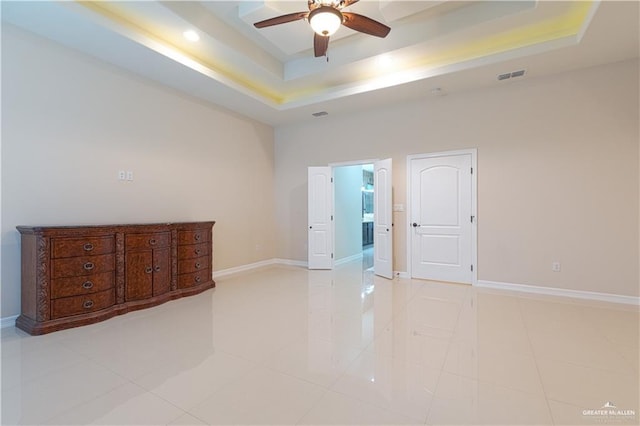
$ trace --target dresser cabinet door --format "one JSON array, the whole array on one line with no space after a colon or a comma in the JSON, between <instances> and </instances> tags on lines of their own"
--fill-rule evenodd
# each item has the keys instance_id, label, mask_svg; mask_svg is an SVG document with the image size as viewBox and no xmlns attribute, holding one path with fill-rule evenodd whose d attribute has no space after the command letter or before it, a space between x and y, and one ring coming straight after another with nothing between
<instances>
[{"instance_id":1,"label":"dresser cabinet door","mask_svg":"<svg viewBox=\"0 0 640 426\"><path fill-rule=\"evenodd\" d=\"M157 296L170 291L170 281L171 277L170 268L171 263L170 258L171 253L169 247L160 249L140 251L128 252L126 256L126 300L129 301L146 299L152 296Z\"/></svg>"},{"instance_id":2,"label":"dresser cabinet door","mask_svg":"<svg viewBox=\"0 0 640 426\"><path fill-rule=\"evenodd\" d=\"M171 277L170 270L170 248L159 249L153 250L153 296L157 296L170 291L170 281Z\"/></svg>"},{"instance_id":3,"label":"dresser cabinet door","mask_svg":"<svg viewBox=\"0 0 640 426\"><path fill-rule=\"evenodd\" d=\"M126 256L126 300L131 301L145 299L151 297L153 293L153 262L152 251L140 251L136 252L129 252Z\"/></svg>"}]
</instances>

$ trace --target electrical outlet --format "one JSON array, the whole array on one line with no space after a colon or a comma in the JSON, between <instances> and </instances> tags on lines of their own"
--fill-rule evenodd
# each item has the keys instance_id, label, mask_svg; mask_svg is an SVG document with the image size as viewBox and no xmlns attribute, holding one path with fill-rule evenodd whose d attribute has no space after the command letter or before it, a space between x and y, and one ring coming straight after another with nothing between
<instances>
[{"instance_id":1,"label":"electrical outlet","mask_svg":"<svg viewBox=\"0 0 640 426\"><path fill-rule=\"evenodd\" d=\"M552 271L555 272L560 272L561 270L561 266L560 262L552 262Z\"/></svg>"},{"instance_id":2,"label":"electrical outlet","mask_svg":"<svg viewBox=\"0 0 640 426\"><path fill-rule=\"evenodd\" d=\"M118 180L125 180L126 178L126 172L123 170L119 170L118 173Z\"/></svg>"},{"instance_id":3,"label":"electrical outlet","mask_svg":"<svg viewBox=\"0 0 640 426\"><path fill-rule=\"evenodd\" d=\"M133 172L131 171L126 171L126 180L128 181L132 181L134 180L133 176Z\"/></svg>"}]
</instances>

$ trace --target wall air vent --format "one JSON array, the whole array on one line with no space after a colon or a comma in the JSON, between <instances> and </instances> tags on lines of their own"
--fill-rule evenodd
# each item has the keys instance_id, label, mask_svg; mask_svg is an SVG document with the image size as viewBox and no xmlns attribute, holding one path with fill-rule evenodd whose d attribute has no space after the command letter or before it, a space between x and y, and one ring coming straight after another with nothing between
<instances>
[{"instance_id":1,"label":"wall air vent","mask_svg":"<svg viewBox=\"0 0 640 426\"><path fill-rule=\"evenodd\" d=\"M312 116L316 117L320 117L327 116L328 114L328 112L324 111L320 111L318 112L312 113Z\"/></svg>"},{"instance_id":2,"label":"wall air vent","mask_svg":"<svg viewBox=\"0 0 640 426\"><path fill-rule=\"evenodd\" d=\"M499 81L506 80L512 78L520 77L525 75L525 70L519 70L511 72L497 75L497 80Z\"/></svg>"}]
</instances>

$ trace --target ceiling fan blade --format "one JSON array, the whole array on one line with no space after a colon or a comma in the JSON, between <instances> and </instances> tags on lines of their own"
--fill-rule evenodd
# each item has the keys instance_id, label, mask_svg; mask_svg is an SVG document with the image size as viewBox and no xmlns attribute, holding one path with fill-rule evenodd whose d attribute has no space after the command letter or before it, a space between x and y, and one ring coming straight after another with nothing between
<instances>
[{"instance_id":1,"label":"ceiling fan blade","mask_svg":"<svg viewBox=\"0 0 640 426\"><path fill-rule=\"evenodd\" d=\"M282 24L299 20L306 18L309 12L297 12L272 18L255 23L253 24L257 28L262 28Z\"/></svg>"},{"instance_id":2,"label":"ceiling fan blade","mask_svg":"<svg viewBox=\"0 0 640 426\"><path fill-rule=\"evenodd\" d=\"M365 16L349 12L342 12L343 18L344 16L343 24L350 29L371 35L383 38L387 36L391 28L379 22Z\"/></svg>"},{"instance_id":3,"label":"ceiling fan blade","mask_svg":"<svg viewBox=\"0 0 640 426\"><path fill-rule=\"evenodd\" d=\"M329 40L329 36L324 36L314 33L314 56L317 57L325 56L328 49Z\"/></svg>"}]
</instances>

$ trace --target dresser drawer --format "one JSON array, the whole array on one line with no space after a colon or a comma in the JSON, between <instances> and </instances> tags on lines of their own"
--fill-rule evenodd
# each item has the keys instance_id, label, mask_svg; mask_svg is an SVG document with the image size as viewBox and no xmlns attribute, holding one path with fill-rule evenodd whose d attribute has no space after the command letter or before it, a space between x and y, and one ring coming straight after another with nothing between
<instances>
[{"instance_id":1,"label":"dresser drawer","mask_svg":"<svg viewBox=\"0 0 640 426\"><path fill-rule=\"evenodd\" d=\"M180 260L178 263L178 274L182 274L195 272L209 268L209 256L203 256L198 258L192 259Z\"/></svg>"},{"instance_id":2,"label":"dresser drawer","mask_svg":"<svg viewBox=\"0 0 640 426\"><path fill-rule=\"evenodd\" d=\"M66 238L54 238L52 241L52 258L58 258L73 257L77 256L94 255L113 253L115 248L115 240L113 236L109 236L107 237Z\"/></svg>"},{"instance_id":3,"label":"dresser drawer","mask_svg":"<svg viewBox=\"0 0 640 426\"><path fill-rule=\"evenodd\" d=\"M203 244L182 245L178 246L178 260L188 259L192 259L197 257L204 256L208 255L210 248L210 243L201 243Z\"/></svg>"},{"instance_id":4,"label":"dresser drawer","mask_svg":"<svg viewBox=\"0 0 640 426\"><path fill-rule=\"evenodd\" d=\"M163 247L167 247L170 245L171 237L170 232L164 232L160 233L136 234L130 234L126 235L126 239L125 246L126 250L147 249L151 249Z\"/></svg>"},{"instance_id":5,"label":"dresser drawer","mask_svg":"<svg viewBox=\"0 0 640 426\"><path fill-rule=\"evenodd\" d=\"M52 300L51 307L52 319L60 318L92 312L107 308L115 304L115 289L108 290L88 295L69 297Z\"/></svg>"},{"instance_id":6,"label":"dresser drawer","mask_svg":"<svg viewBox=\"0 0 640 426\"><path fill-rule=\"evenodd\" d=\"M178 276L178 288L182 289L191 287L202 284L206 282L211 280L209 269L200 271L187 274L182 274Z\"/></svg>"},{"instance_id":7,"label":"dresser drawer","mask_svg":"<svg viewBox=\"0 0 640 426\"><path fill-rule=\"evenodd\" d=\"M195 230L184 230L178 231L178 244L180 245L195 244L209 241L209 229L197 229Z\"/></svg>"},{"instance_id":8,"label":"dresser drawer","mask_svg":"<svg viewBox=\"0 0 640 426\"><path fill-rule=\"evenodd\" d=\"M114 271L84 276L78 276L54 279L51 285L51 298L56 299L58 298L90 294L110 289L114 287Z\"/></svg>"},{"instance_id":9,"label":"dresser drawer","mask_svg":"<svg viewBox=\"0 0 640 426\"><path fill-rule=\"evenodd\" d=\"M70 277L90 275L115 270L115 254L107 254L105 255L75 257L71 258L53 259L51 263L52 265L52 278Z\"/></svg>"}]
</instances>

